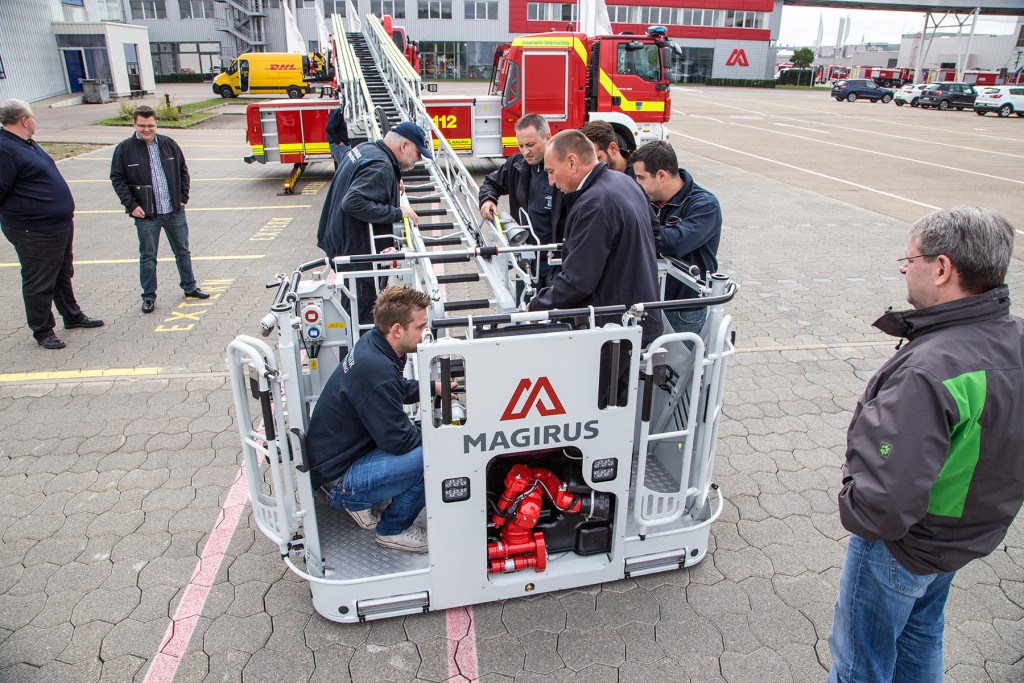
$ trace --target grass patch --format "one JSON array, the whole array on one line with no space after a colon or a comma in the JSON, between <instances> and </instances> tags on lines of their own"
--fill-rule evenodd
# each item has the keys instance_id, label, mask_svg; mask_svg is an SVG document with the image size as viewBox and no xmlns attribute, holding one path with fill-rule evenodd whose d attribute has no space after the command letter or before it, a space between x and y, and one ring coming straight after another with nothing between
<instances>
[{"instance_id":1,"label":"grass patch","mask_svg":"<svg viewBox=\"0 0 1024 683\"><path fill-rule=\"evenodd\" d=\"M180 105L176 105L165 96L156 108L160 128L188 128L218 115L215 109L229 103L222 98L214 98ZM118 117L99 121L97 125L124 126L133 126L132 113L137 103L131 102L121 102Z\"/></svg>"},{"instance_id":2,"label":"grass patch","mask_svg":"<svg viewBox=\"0 0 1024 683\"><path fill-rule=\"evenodd\" d=\"M41 142L40 147L50 155L53 159L58 160L70 158L105 146L101 145L78 143L63 143Z\"/></svg>"}]
</instances>

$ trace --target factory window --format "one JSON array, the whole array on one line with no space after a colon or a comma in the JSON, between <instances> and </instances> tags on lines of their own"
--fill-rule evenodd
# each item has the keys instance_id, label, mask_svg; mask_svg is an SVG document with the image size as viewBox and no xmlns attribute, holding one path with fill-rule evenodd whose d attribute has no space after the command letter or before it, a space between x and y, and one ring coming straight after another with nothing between
<instances>
[{"instance_id":1,"label":"factory window","mask_svg":"<svg viewBox=\"0 0 1024 683\"><path fill-rule=\"evenodd\" d=\"M165 0L130 0L130 6L132 19L167 19Z\"/></svg>"},{"instance_id":2,"label":"factory window","mask_svg":"<svg viewBox=\"0 0 1024 683\"><path fill-rule=\"evenodd\" d=\"M325 17L328 18L333 14L337 14L342 17L346 17L346 0L324 0Z\"/></svg>"},{"instance_id":3,"label":"factory window","mask_svg":"<svg viewBox=\"0 0 1024 683\"><path fill-rule=\"evenodd\" d=\"M498 20L498 2L494 0L477 1L465 0L465 19L470 20Z\"/></svg>"},{"instance_id":4,"label":"factory window","mask_svg":"<svg viewBox=\"0 0 1024 683\"><path fill-rule=\"evenodd\" d=\"M182 19L210 19L214 18L214 0L180 0L180 13Z\"/></svg>"},{"instance_id":5,"label":"factory window","mask_svg":"<svg viewBox=\"0 0 1024 683\"><path fill-rule=\"evenodd\" d=\"M423 19L452 19L452 0L418 0L418 18Z\"/></svg>"},{"instance_id":6,"label":"factory window","mask_svg":"<svg viewBox=\"0 0 1024 683\"><path fill-rule=\"evenodd\" d=\"M6 79L6 74L3 65L2 56L0 56L0 79Z\"/></svg>"},{"instance_id":7,"label":"factory window","mask_svg":"<svg viewBox=\"0 0 1024 683\"><path fill-rule=\"evenodd\" d=\"M386 15L390 15L394 18L401 19L406 18L406 13L405 0L370 0L370 12L379 17Z\"/></svg>"},{"instance_id":8,"label":"factory window","mask_svg":"<svg viewBox=\"0 0 1024 683\"><path fill-rule=\"evenodd\" d=\"M759 29L763 27L764 13L751 11L728 10L726 11L724 27L729 28L755 28Z\"/></svg>"}]
</instances>

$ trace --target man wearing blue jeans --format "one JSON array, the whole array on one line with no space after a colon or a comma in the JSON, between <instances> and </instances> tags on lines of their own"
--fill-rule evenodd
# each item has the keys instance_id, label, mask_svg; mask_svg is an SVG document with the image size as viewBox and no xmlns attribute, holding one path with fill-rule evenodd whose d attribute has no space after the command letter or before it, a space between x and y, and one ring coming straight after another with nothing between
<instances>
[{"instance_id":1,"label":"man wearing blue jeans","mask_svg":"<svg viewBox=\"0 0 1024 683\"><path fill-rule=\"evenodd\" d=\"M151 313L155 308L157 282L156 271L160 232L164 231L174 254L182 290L186 298L208 299L210 295L199 288L192 270L185 206L189 198L190 180L188 168L180 148L171 138L157 134L155 110L143 104L133 111L136 134L118 144L113 154L110 176L114 189L126 210L135 220L139 242L140 264L140 281L142 289L142 312Z\"/></svg>"},{"instance_id":2,"label":"man wearing blue jeans","mask_svg":"<svg viewBox=\"0 0 1024 683\"><path fill-rule=\"evenodd\" d=\"M329 505L347 511L361 528L376 531L376 542L385 547L412 552L428 552L426 531L412 524L425 505L422 440L421 430L409 420L402 405L419 402L419 382L404 378L406 354L415 351L427 326L428 295L416 290L390 286L379 295L373 308L374 329L362 336L325 385L311 416L306 441L310 460L312 485L326 492ZM386 505L381 513L374 509Z\"/></svg>"},{"instance_id":3,"label":"man wearing blue jeans","mask_svg":"<svg viewBox=\"0 0 1024 683\"><path fill-rule=\"evenodd\" d=\"M1004 284L1016 231L996 212L970 207L938 210L914 223L905 257L899 259L912 310L887 312L873 324L883 332L906 340L870 381L852 416L839 502L841 523L851 532L829 642L833 661L828 680L833 683L940 683L943 678L943 611L954 574L971 560L991 553L1002 541L1024 497L1024 321L1010 314L1009 288Z\"/></svg>"}]
</instances>

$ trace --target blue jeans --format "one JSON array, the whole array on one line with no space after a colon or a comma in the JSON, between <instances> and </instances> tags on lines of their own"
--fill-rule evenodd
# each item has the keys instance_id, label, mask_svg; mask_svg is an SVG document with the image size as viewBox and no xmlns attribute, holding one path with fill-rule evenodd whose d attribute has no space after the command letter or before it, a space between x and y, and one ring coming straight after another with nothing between
<instances>
[{"instance_id":1,"label":"blue jeans","mask_svg":"<svg viewBox=\"0 0 1024 683\"><path fill-rule=\"evenodd\" d=\"M828 679L829 683L941 683L943 678L942 641L944 625L943 611L955 572L926 575L917 575L903 567L893 556L882 541L870 542L851 534L841 577L833 624L829 639L833 662Z\"/></svg>"},{"instance_id":2,"label":"blue jeans","mask_svg":"<svg viewBox=\"0 0 1024 683\"><path fill-rule=\"evenodd\" d=\"M174 254L180 280L180 286L185 294L197 288L192 268L188 237L188 229L184 206L177 211L167 214L157 214L151 218L135 219L139 242L140 264L140 280L143 301L156 299L157 281L157 257L161 228L165 234Z\"/></svg>"},{"instance_id":3,"label":"blue jeans","mask_svg":"<svg viewBox=\"0 0 1024 683\"><path fill-rule=\"evenodd\" d=\"M666 317L675 332L692 332L699 335L704 325L707 315L707 307L690 310L670 310L665 312Z\"/></svg>"},{"instance_id":4,"label":"blue jeans","mask_svg":"<svg viewBox=\"0 0 1024 683\"><path fill-rule=\"evenodd\" d=\"M357 459L328 495L328 502L332 507L356 512L366 510L381 502L390 498L391 502L384 511L376 528L377 534L383 536L399 534L411 526L420 512L425 506L425 494L422 445L402 455L390 454L378 448Z\"/></svg>"}]
</instances>

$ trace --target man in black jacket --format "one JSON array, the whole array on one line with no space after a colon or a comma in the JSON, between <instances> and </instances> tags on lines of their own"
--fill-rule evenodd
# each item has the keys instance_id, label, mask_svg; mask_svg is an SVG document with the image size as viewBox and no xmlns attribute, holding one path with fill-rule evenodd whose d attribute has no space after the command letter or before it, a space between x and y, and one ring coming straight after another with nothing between
<instances>
[{"instance_id":1,"label":"man in black jacket","mask_svg":"<svg viewBox=\"0 0 1024 683\"><path fill-rule=\"evenodd\" d=\"M933 212L914 223L905 257L898 259L912 310L888 311L873 324L884 333L907 339L871 380L852 414L838 502L841 523L850 533L829 642L833 662L828 681L941 683L943 676L943 611L955 573L974 559L988 555L1000 546L1024 498L1024 320L1010 314L1010 295L1005 280L1015 241L1014 227L993 211L963 206Z\"/></svg>"},{"instance_id":2,"label":"man in black jacket","mask_svg":"<svg viewBox=\"0 0 1024 683\"><path fill-rule=\"evenodd\" d=\"M433 158L423 130L413 122L403 122L394 127L382 140L359 145L344 157L335 174L322 210L317 235L317 244L330 259L343 255L369 254L374 252L370 239L371 224L374 236L391 234L395 223L407 218L414 224L418 224L418 216L410 207L400 205L399 186L401 172L410 170L422 158ZM376 291L371 278L360 278L357 283L359 321L365 324L371 321ZM346 271L367 270L364 265L340 266Z\"/></svg>"},{"instance_id":3,"label":"man in black jacket","mask_svg":"<svg viewBox=\"0 0 1024 683\"><path fill-rule=\"evenodd\" d=\"M419 382L404 377L406 354L415 351L427 326L428 295L412 289L391 286L380 293L373 311L375 328L363 335L326 383L311 415L306 442L310 459L312 487L324 489L330 506L346 510L361 528L376 531L376 540L381 546L414 552L427 552L426 532L412 524L425 505L422 433L408 418L402 405L419 402ZM374 508L390 498L390 504L379 514Z\"/></svg>"},{"instance_id":4,"label":"man in black jacket","mask_svg":"<svg viewBox=\"0 0 1024 683\"><path fill-rule=\"evenodd\" d=\"M625 305L658 301L657 265L654 242L658 221L640 186L625 174L610 171L606 164L597 161L593 144L578 130L566 130L555 135L547 146L544 165L551 182L563 192L569 208L565 223L566 238L563 247L563 263L551 286L539 292L529 306L530 310L562 309L588 306ZM644 346L659 335L663 329L660 316L647 315L641 322ZM600 322L612 322L616 315Z\"/></svg>"},{"instance_id":5,"label":"man in black jacket","mask_svg":"<svg viewBox=\"0 0 1024 683\"><path fill-rule=\"evenodd\" d=\"M185 206L189 199L190 177L183 153L175 141L163 135L158 135L155 110L142 104L133 111L136 133L117 145L113 154L110 176L113 187L125 209L135 220L139 242L140 262L140 280L142 291L142 312L151 313L155 308L157 285L157 260L160 232L164 232L174 254L181 287L186 298L206 299L211 296L198 287L192 268Z\"/></svg>"},{"instance_id":6,"label":"man in black jacket","mask_svg":"<svg viewBox=\"0 0 1024 683\"><path fill-rule=\"evenodd\" d=\"M36 128L35 117L29 105L21 100L9 99L0 104L0 205L0 225L5 236L15 249L21 264L22 292L29 326L38 345L54 351L65 347L65 342L54 334L55 320L51 310L54 304L63 318L65 329L100 327L104 321L88 318L77 305L71 282L74 271L72 254L74 202L70 189L53 160L32 138Z\"/></svg>"},{"instance_id":7,"label":"man in black jacket","mask_svg":"<svg viewBox=\"0 0 1024 683\"><path fill-rule=\"evenodd\" d=\"M523 224L522 212L526 213L538 240L542 245L563 240L563 193L549 183L543 166L545 150L550 139L550 129L546 120L538 114L526 114L516 124L516 137L520 152L508 158L503 165L485 178L479 191L480 214L483 219L493 219L497 213L497 203L500 196L509 195L510 214L518 223ZM549 286L552 273L545 252L541 257L537 277L539 287ZM538 242L531 237L527 242L533 244Z\"/></svg>"},{"instance_id":8,"label":"man in black jacket","mask_svg":"<svg viewBox=\"0 0 1024 683\"><path fill-rule=\"evenodd\" d=\"M717 253L721 237L722 215L719 202L713 194L693 182L692 176L678 165L676 153L669 143L662 141L646 143L636 150L632 156L637 181L657 209L660 229L656 247L661 255L679 258L687 264L697 266L703 278L718 270ZM666 317L676 332L693 332L699 335L706 321L707 307L697 309L665 311ZM698 292L672 277L667 277L665 289L665 300L697 298Z\"/></svg>"}]
</instances>

